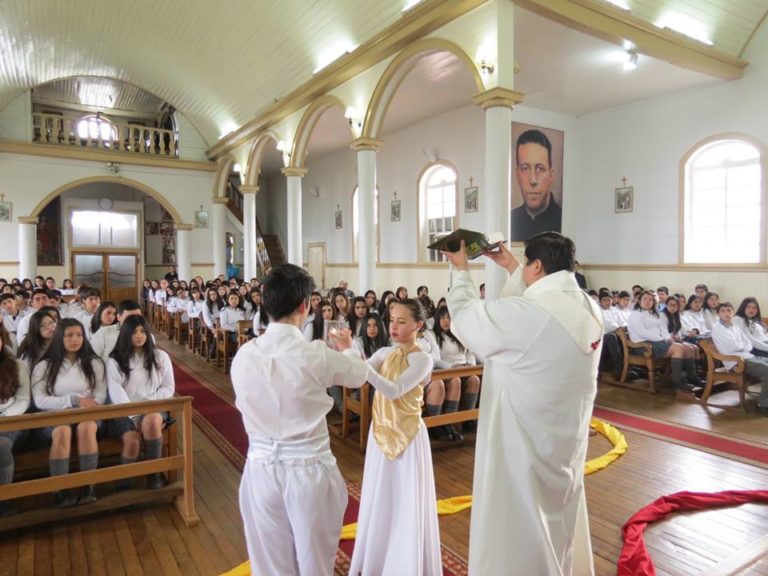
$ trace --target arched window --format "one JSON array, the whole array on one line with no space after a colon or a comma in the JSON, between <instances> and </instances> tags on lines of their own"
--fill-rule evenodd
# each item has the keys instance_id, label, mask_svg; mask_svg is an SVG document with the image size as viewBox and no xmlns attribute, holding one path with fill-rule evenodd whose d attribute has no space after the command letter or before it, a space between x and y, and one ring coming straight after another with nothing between
<instances>
[{"instance_id":1,"label":"arched window","mask_svg":"<svg viewBox=\"0 0 768 576\"><path fill-rule=\"evenodd\" d=\"M747 141L734 138L719 140L705 144L691 154L685 165L684 232L683 263L760 263L764 257L764 202L761 154L759 148Z\"/></svg>"},{"instance_id":2,"label":"arched window","mask_svg":"<svg viewBox=\"0 0 768 576\"><path fill-rule=\"evenodd\" d=\"M97 113L94 115L87 115L82 117L77 124L77 130L78 136L82 139L99 140L108 143L117 140L117 131L115 126L111 121Z\"/></svg>"},{"instance_id":3,"label":"arched window","mask_svg":"<svg viewBox=\"0 0 768 576\"><path fill-rule=\"evenodd\" d=\"M359 229L359 217L358 194L359 187L356 186L353 195L352 203L353 207L352 219L353 225L353 261L357 262L359 258L358 251ZM374 210L374 248L375 260L378 261L379 218L379 192L378 187L375 189Z\"/></svg>"},{"instance_id":4,"label":"arched window","mask_svg":"<svg viewBox=\"0 0 768 576\"><path fill-rule=\"evenodd\" d=\"M426 168L419 181L419 202L421 219L422 241L424 247L449 234L457 228L457 173L450 165L439 163ZM443 261L443 256L437 251L428 251L428 261L433 262Z\"/></svg>"}]
</instances>

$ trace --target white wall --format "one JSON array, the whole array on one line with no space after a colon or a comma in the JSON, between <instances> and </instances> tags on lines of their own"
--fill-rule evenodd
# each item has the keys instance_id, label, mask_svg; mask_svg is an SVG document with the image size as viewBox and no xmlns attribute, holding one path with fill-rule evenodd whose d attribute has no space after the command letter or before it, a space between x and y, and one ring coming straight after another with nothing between
<instances>
[{"instance_id":1,"label":"white wall","mask_svg":"<svg viewBox=\"0 0 768 576\"><path fill-rule=\"evenodd\" d=\"M31 141L32 137L32 116L31 91L26 91L13 100L10 104L0 111L0 139L6 140Z\"/></svg>"}]
</instances>

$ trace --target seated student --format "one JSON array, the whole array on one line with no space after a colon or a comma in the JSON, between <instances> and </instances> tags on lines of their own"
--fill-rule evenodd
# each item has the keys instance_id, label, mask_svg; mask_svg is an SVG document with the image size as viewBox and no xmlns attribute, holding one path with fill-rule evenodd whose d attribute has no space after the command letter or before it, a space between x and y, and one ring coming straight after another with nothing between
<instances>
[{"instance_id":1,"label":"seated student","mask_svg":"<svg viewBox=\"0 0 768 576\"><path fill-rule=\"evenodd\" d=\"M687 302L681 315L681 320L684 333L688 334L692 334L696 337L704 338L710 336L710 329L707 325L702 309L703 300L698 295L694 294L689 297Z\"/></svg>"},{"instance_id":2,"label":"seated student","mask_svg":"<svg viewBox=\"0 0 768 576\"><path fill-rule=\"evenodd\" d=\"M220 316L221 310L226 306L220 298L217 288L210 287L206 292L206 297L205 304L203 308L203 320L204 326L202 329L207 330L211 333L215 332L217 322L220 320ZM216 344L214 338L209 338L209 347L207 354L208 358L212 358L215 354Z\"/></svg>"},{"instance_id":3,"label":"seated student","mask_svg":"<svg viewBox=\"0 0 768 576\"><path fill-rule=\"evenodd\" d=\"M155 348L149 324L141 315L127 317L122 324L117 342L107 364L107 376L109 395L112 404L119 404L171 398L176 390L172 363L167 353ZM111 422L111 433L122 440L121 464L136 462L143 437L145 448L145 458L149 460L160 458L162 450L162 432L166 415L158 412L116 419ZM165 483L162 473L152 473L148 479L148 488L155 489L163 487Z\"/></svg>"},{"instance_id":4,"label":"seated student","mask_svg":"<svg viewBox=\"0 0 768 576\"><path fill-rule=\"evenodd\" d=\"M103 328L115 325L117 322L117 307L112 301L106 301L101 303L91 319L90 332L90 339Z\"/></svg>"},{"instance_id":5,"label":"seated student","mask_svg":"<svg viewBox=\"0 0 768 576\"><path fill-rule=\"evenodd\" d=\"M0 338L0 418L21 415L27 411L30 405L31 392L29 374L26 364L15 358L3 340ZM22 436L22 431L0 432L0 486L13 482L15 460L12 453L13 445ZM0 518L15 514L16 510L6 501L0 501Z\"/></svg>"},{"instance_id":6,"label":"seated student","mask_svg":"<svg viewBox=\"0 0 768 576\"><path fill-rule=\"evenodd\" d=\"M190 297L187 303L186 313L188 318L200 319L202 322L203 311L206 303L203 297L203 292L197 287L190 288Z\"/></svg>"},{"instance_id":7,"label":"seated student","mask_svg":"<svg viewBox=\"0 0 768 576\"><path fill-rule=\"evenodd\" d=\"M703 315L706 325L709 330L718 322L719 318L718 312L719 300L719 295L714 292L708 292L705 296L702 307L703 311Z\"/></svg>"},{"instance_id":8,"label":"seated student","mask_svg":"<svg viewBox=\"0 0 768 576\"><path fill-rule=\"evenodd\" d=\"M701 283L695 286L694 290L694 294L698 296L703 302L705 299L706 295L709 291L709 287L705 284Z\"/></svg>"},{"instance_id":9,"label":"seated student","mask_svg":"<svg viewBox=\"0 0 768 576\"><path fill-rule=\"evenodd\" d=\"M316 291L313 291L310 297L310 312L308 315L307 320L302 330L303 334L309 324L310 326L315 318L317 311L317 307L320 302L323 298L320 292ZM261 294L259 291L259 301L261 301Z\"/></svg>"},{"instance_id":10,"label":"seated student","mask_svg":"<svg viewBox=\"0 0 768 576\"><path fill-rule=\"evenodd\" d=\"M681 293L676 293L672 296L678 301L679 305L679 309L682 311L685 307L687 303L687 300L685 296Z\"/></svg>"},{"instance_id":11,"label":"seated student","mask_svg":"<svg viewBox=\"0 0 768 576\"><path fill-rule=\"evenodd\" d=\"M23 316L18 323L16 333L17 341L22 342L29 328L29 322L31 315L43 307L48 305L49 300L47 292L43 289L36 289L32 294L30 304Z\"/></svg>"},{"instance_id":12,"label":"seated student","mask_svg":"<svg viewBox=\"0 0 768 576\"><path fill-rule=\"evenodd\" d=\"M107 392L104 363L94 354L85 336L85 329L77 319L67 318L58 323L54 337L46 353L32 371L32 389L35 406L42 411L62 410L81 407L86 408L104 404L107 398ZM51 443L49 466L51 477L69 473L73 428L77 435L77 446L81 471L96 469L98 464L98 448L97 433L101 422L87 421L72 425L61 425L43 429L42 433ZM69 490L57 492L55 496L57 505L62 508L96 501L93 485L82 487L78 496Z\"/></svg>"},{"instance_id":13,"label":"seated student","mask_svg":"<svg viewBox=\"0 0 768 576\"><path fill-rule=\"evenodd\" d=\"M752 343L743 331L732 323L734 312L731 302L723 302L718 308L719 322L713 326L712 337L714 345L721 354L738 356L744 359L746 373L761 380L761 390L758 400L757 411L764 415L768 415L768 358L757 357L752 354ZM731 370L737 362L724 362L725 369Z\"/></svg>"},{"instance_id":14,"label":"seated student","mask_svg":"<svg viewBox=\"0 0 768 576\"><path fill-rule=\"evenodd\" d=\"M422 306L423 307L426 319L426 325L428 330L432 330L434 326L436 307L434 302L428 294L424 293L417 298Z\"/></svg>"},{"instance_id":15,"label":"seated student","mask_svg":"<svg viewBox=\"0 0 768 576\"><path fill-rule=\"evenodd\" d=\"M768 330L762 320L759 304L756 298L752 297L746 297L741 303L733 318L733 324L743 330L753 347L751 351L755 356L764 357L768 357Z\"/></svg>"},{"instance_id":16,"label":"seated student","mask_svg":"<svg viewBox=\"0 0 768 576\"><path fill-rule=\"evenodd\" d=\"M407 299L408 297L408 291L406 287L402 286L399 286L395 292L395 298L397 301L401 301Z\"/></svg>"},{"instance_id":17,"label":"seated student","mask_svg":"<svg viewBox=\"0 0 768 576\"><path fill-rule=\"evenodd\" d=\"M379 300L378 311L379 315L383 318L383 317L388 310L390 304L395 298L395 293L389 290L383 292L380 302Z\"/></svg>"},{"instance_id":18,"label":"seated student","mask_svg":"<svg viewBox=\"0 0 768 576\"><path fill-rule=\"evenodd\" d=\"M378 312L378 304L379 304L376 292L373 290L369 290L365 292L365 297L366 303L368 307L369 312Z\"/></svg>"},{"instance_id":19,"label":"seated student","mask_svg":"<svg viewBox=\"0 0 768 576\"><path fill-rule=\"evenodd\" d=\"M251 301L252 327L252 332L255 337L257 337L265 332L269 323L269 318L263 307L261 289L254 289L248 294ZM312 301L312 296L310 299L310 306Z\"/></svg>"},{"instance_id":20,"label":"seated student","mask_svg":"<svg viewBox=\"0 0 768 576\"><path fill-rule=\"evenodd\" d=\"M352 299L351 310L347 318L353 338L359 338L362 334L365 327L364 320L368 313L368 308L365 298L361 296L357 296Z\"/></svg>"},{"instance_id":21,"label":"seated student","mask_svg":"<svg viewBox=\"0 0 768 576\"><path fill-rule=\"evenodd\" d=\"M623 368L623 358L622 347L615 332L618 328L622 326L618 311L612 305L612 294L609 290L604 290L599 293L599 300L600 310L603 322L604 330L602 354L601 363L605 363L609 359L611 364L611 368L614 378L619 379Z\"/></svg>"},{"instance_id":22,"label":"seated student","mask_svg":"<svg viewBox=\"0 0 768 576\"><path fill-rule=\"evenodd\" d=\"M245 312L239 292L233 290L227 297L228 306L221 310L220 315L220 325L217 331L224 332L227 339L231 342L237 342L238 321L245 320Z\"/></svg>"},{"instance_id":23,"label":"seated student","mask_svg":"<svg viewBox=\"0 0 768 576\"><path fill-rule=\"evenodd\" d=\"M596 302L599 304L599 294L597 290L593 289L589 289L588 291L587 289L587 294Z\"/></svg>"},{"instance_id":24,"label":"seated student","mask_svg":"<svg viewBox=\"0 0 768 576\"><path fill-rule=\"evenodd\" d=\"M334 307L334 320L347 320L351 309L349 297L344 292L336 291L331 298L331 302Z\"/></svg>"},{"instance_id":25,"label":"seated student","mask_svg":"<svg viewBox=\"0 0 768 576\"><path fill-rule=\"evenodd\" d=\"M664 311L669 294L669 289L665 286L660 286L656 291L659 303L657 309L660 313Z\"/></svg>"},{"instance_id":26,"label":"seated student","mask_svg":"<svg viewBox=\"0 0 768 576\"><path fill-rule=\"evenodd\" d=\"M326 321L333 320L334 312L332 304L326 300L321 300L317 306L317 311L312 324L306 325L304 329L304 333L305 339L309 342L316 340L320 340L324 338L324 326Z\"/></svg>"},{"instance_id":27,"label":"seated student","mask_svg":"<svg viewBox=\"0 0 768 576\"><path fill-rule=\"evenodd\" d=\"M123 300L118 305L116 311L116 322L100 329L93 335L89 343L95 354L99 356L106 365L110 355L116 344L120 330L121 325L127 317L143 314L138 302L131 300Z\"/></svg>"},{"instance_id":28,"label":"seated student","mask_svg":"<svg viewBox=\"0 0 768 576\"><path fill-rule=\"evenodd\" d=\"M46 352L53 338L58 323L60 319L58 312L55 308L49 307L43 307L30 317L29 330L24 340L18 346L16 352L17 358L25 362L30 373Z\"/></svg>"},{"instance_id":29,"label":"seated student","mask_svg":"<svg viewBox=\"0 0 768 576\"><path fill-rule=\"evenodd\" d=\"M154 301L156 305L165 306L168 298L168 294L167 292L169 285L167 279L161 279L157 287L154 292Z\"/></svg>"},{"instance_id":30,"label":"seated student","mask_svg":"<svg viewBox=\"0 0 768 576\"><path fill-rule=\"evenodd\" d=\"M377 313L368 313L362 323L365 327L361 335L354 339L355 346L363 358L367 360L377 351L381 348L389 345L389 339L384 327L383 322Z\"/></svg>"},{"instance_id":31,"label":"seated student","mask_svg":"<svg viewBox=\"0 0 768 576\"><path fill-rule=\"evenodd\" d=\"M474 354L466 348L451 331L451 317L446 305L438 308L435 314L435 320L433 332L440 356L440 360L434 363L435 369L450 368L476 365L476 360ZM442 405L442 413L453 413L459 409L468 410L476 408L480 382L479 377L473 376L461 378L452 378L447 381L443 380L445 392L445 399ZM439 439L447 434L451 439L462 439L452 426L435 429L432 436ZM465 425L465 430L472 431L473 425ZM429 389L437 381L433 378L429 384ZM429 404L427 405L428 415L432 415ZM462 384L464 389L462 393Z\"/></svg>"},{"instance_id":32,"label":"seated student","mask_svg":"<svg viewBox=\"0 0 768 576\"><path fill-rule=\"evenodd\" d=\"M67 278L63 280L62 286L60 289L62 296L73 296L76 294L76 290L72 281L72 280Z\"/></svg>"},{"instance_id":33,"label":"seated student","mask_svg":"<svg viewBox=\"0 0 768 576\"><path fill-rule=\"evenodd\" d=\"M630 339L635 342L647 342L651 344L654 358L671 358L672 379L675 389L679 391L689 391L702 382L698 379L695 361L699 350L695 345L674 341L671 337L667 328L666 317L662 319L657 311L654 296L650 291L643 291L628 320L628 331ZM683 378L684 368L687 375L687 383Z\"/></svg>"},{"instance_id":34,"label":"seated student","mask_svg":"<svg viewBox=\"0 0 768 576\"><path fill-rule=\"evenodd\" d=\"M631 303L631 299L630 295L627 291L621 290L618 295L618 303L616 307L616 316L619 326L627 326L629 317L633 309Z\"/></svg>"},{"instance_id":35,"label":"seated student","mask_svg":"<svg viewBox=\"0 0 768 576\"><path fill-rule=\"evenodd\" d=\"M637 303L639 300L640 294L645 291L643 287L639 285L633 285L632 288L632 294L631 305L634 307Z\"/></svg>"},{"instance_id":36,"label":"seated student","mask_svg":"<svg viewBox=\"0 0 768 576\"><path fill-rule=\"evenodd\" d=\"M678 300L674 298L668 298L664 309L662 313L667 320L667 328L673 340L689 342L695 345L700 337L694 330L687 331L682 321L680 310L680 305Z\"/></svg>"},{"instance_id":37,"label":"seated student","mask_svg":"<svg viewBox=\"0 0 768 576\"><path fill-rule=\"evenodd\" d=\"M6 327L6 329L16 337L18 323L21 319L18 312L15 296L12 294L7 293L0 296L0 312L3 317L3 322Z\"/></svg>"},{"instance_id":38,"label":"seated student","mask_svg":"<svg viewBox=\"0 0 768 576\"><path fill-rule=\"evenodd\" d=\"M189 318L187 311L187 308L190 301L187 295L187 292L182 286L176 289L174 298L168 303L168 312L174 316L177 312L182 312L182 317L181 319L183 324L188 324Z\"/></svg>"},{"instance_id":39,"label":"seated student","mask_svg":"<svg viewBox=\"0 0 768 576\"><path fill-rule=\"evenodd\" d=\"M84 326L86 337L90 341L91 333L91 328L92 320L101 303L101 293L99 289L93 288L88 288L80 292L80 298L82 305L82 310L71 317L76 319Z\"/></svg>"},{"instance_id":40,"label":"seated student","mask_svg":"<svg viewBox=\"0 0 768 576\"><path fill-rule=\"evenodd\" d=\"M0 340L2 340L9 353L16 357L17 345L15 338L15 336L6 329L4 317L0 314Z\"/></svg>"}]
</instances>

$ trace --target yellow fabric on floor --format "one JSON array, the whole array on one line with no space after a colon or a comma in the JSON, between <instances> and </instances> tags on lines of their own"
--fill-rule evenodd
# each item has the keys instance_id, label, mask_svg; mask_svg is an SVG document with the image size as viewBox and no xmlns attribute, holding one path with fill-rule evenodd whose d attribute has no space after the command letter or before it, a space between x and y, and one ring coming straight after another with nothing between
<instances>
[{"instance_id":1,"label":"yellow fabric on floor","mask_svg":"<svg viewBox=\"0 0 768 576\"><path fill-rule=\"evenodd\" d=\"M613 447L610 451L597 458L590 460L585 463L584 475L589 475L606 467L626 452L628 447L625 437L620 431L611 425L599 419L591 418L590 427L605 437L612 443ZM437 500L437 507L438 515L448 515L458 513L472 506L472 495L466 495ZM251 576L249 561L246 562L219 576ZM351 523L342 527L340 540L354 540L356 533L357 523Z\"/></svg>"}]
</instances>

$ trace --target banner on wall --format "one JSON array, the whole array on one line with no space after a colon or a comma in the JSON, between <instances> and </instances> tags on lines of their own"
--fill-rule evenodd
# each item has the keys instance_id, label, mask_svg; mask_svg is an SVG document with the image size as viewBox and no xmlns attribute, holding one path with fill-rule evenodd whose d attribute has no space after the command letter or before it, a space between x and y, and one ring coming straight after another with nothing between
<instances>
[{"instance_id":1,"label":"banner on wall","mask_svg":"<svg viewBox=\"0 0 768 576\"><path fill-rule=\"evenodd\" d=\"M517 242L521 242L536 234L546 231L561 231L562 217L563 183L564 132L557 130L512 122L512 138L513 146L512 157L511 240Z\"/></svg>"}]
</instances>

